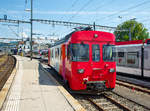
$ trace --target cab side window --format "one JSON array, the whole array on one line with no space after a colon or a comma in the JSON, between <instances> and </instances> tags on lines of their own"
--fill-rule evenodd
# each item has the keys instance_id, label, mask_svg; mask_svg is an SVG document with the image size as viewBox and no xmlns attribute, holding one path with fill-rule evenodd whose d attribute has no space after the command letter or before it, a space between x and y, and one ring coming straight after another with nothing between
<instances>
[{"instance_id":1,"label":"cab side window","mask_svg":"<svg viewBox=\"0 0 150 111\"><path fill-rule=\"evenodd\" d=\"M70 50L70 45L68 45L67 50L67 59L70 60L70 55L71 57Z\"/></svg>"}]
</instances>

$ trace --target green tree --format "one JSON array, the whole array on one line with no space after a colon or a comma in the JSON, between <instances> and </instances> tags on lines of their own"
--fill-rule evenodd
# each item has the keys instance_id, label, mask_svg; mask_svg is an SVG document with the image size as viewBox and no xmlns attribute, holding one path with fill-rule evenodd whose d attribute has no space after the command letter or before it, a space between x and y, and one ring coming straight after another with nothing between
<instances>
[{"instance_id":1,"label":"green tree","mask_svg":"<svg viewBox=\"0 0 150 111\"><path fill-rule=\"evenodd\" d=\"M134 20L130 20L123 22L124 23L118 25L116 31L114 33L116 37L116 41L129 41L129 34L131 30L131 36L132 40L144 40L148 38L149 37L149 33L147 29L145 28L143 24L138 22Z\"/></svg>"}]
</instances>

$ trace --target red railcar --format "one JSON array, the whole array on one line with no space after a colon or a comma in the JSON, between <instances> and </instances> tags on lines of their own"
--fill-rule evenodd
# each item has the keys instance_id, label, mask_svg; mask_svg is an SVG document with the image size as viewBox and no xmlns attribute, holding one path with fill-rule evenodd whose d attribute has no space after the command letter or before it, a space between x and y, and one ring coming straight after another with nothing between
<instances>
[{"instance_id":1,"label":"red railcar","mask_svg":"<svg viewBox=\"0 0 150 111\"><path fill-rule=\"evenodd\" d=\"M96 90L100 91L109 90L113 89L115 87L116 73L116 64L114 60L114 54L115 56L114 49L115 41L115 37L112 33L97 31L91 31L87 30L89 31L75 31L66 36L65 38L55 43L49 50L49 54L48 61L49 65L53 67L63 78L63 79L69 83L69 87L73 90Z\"/></svg>"}]
</instances>

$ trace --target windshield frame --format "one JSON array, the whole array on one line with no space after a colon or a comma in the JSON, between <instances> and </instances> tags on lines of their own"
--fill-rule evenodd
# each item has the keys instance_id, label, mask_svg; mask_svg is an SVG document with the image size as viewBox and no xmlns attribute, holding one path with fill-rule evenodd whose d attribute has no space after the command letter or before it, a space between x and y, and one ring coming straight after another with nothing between
<instances>
[{"instance_id":1,"label":"windshield frame","mask_svg":"<svg viewBox=\"0 0 150 111\"><path fill-rule=\"evenodd\" d=\"M108 62L115 62L115 51L114 52L113 50L115 50L115 46L116 45L108 45L107 44L103 45L103 47L103 61ZM109 58L104 58L105 57L107 56L104 56L105 55L104 52L104 47L106 47L107 46L111 46L112 48L112 54L111 60L110 58L108 59Z\"/></svg>"},{"instance_id":2,"label":"windshield frame","mask_svg":"<svg viewBox=\"0 0 150 111\"><path fill-rule=\"evenodd\" d=\"M71 44L70 45L70 60L74 62L88 62L90 59L90 51L89 48L90 50L90 45L86 43L82 44L83 43L73 43ZM87 50L86 48L85 52L86 50L85 54L86 53L84 56L86 55L87 58L84 58L84 59L88 59L87 60L83 60L83 58L82 56L82 60L81 57L80 59L81 55L80 51L84 52L82 51L84 50L79 50L80 48L78 47L82 45L86 45ZM73 51L73 45L77 45L78 50L75 51L78 51L77 57L76 55L73 56L73 52L75 54L76 52L74 52Z\"/></svg>"}]
</instances>

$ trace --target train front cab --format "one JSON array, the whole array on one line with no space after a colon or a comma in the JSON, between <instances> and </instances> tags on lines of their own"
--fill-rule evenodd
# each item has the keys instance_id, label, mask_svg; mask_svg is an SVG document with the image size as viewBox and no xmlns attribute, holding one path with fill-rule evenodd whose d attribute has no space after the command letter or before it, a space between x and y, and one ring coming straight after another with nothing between
<instances>
[{"instance_id":1,"label":"train front cab","mask_svg":"<svg viewBox=\"0 0 150 111\"><path fill-rule=\"evenodd\" d=\"M115 64L114 59L113 54L114 56L113 49L114 49L113 44L105 42L80 42L78 43L73 43L68 45L67 52L66 72L66 76L68 79L69 84L71 89L74 90L97 90L102 91L107 90L111 90L115 87L116 73L116 62Z\"/></svg>"}]
</instances>

